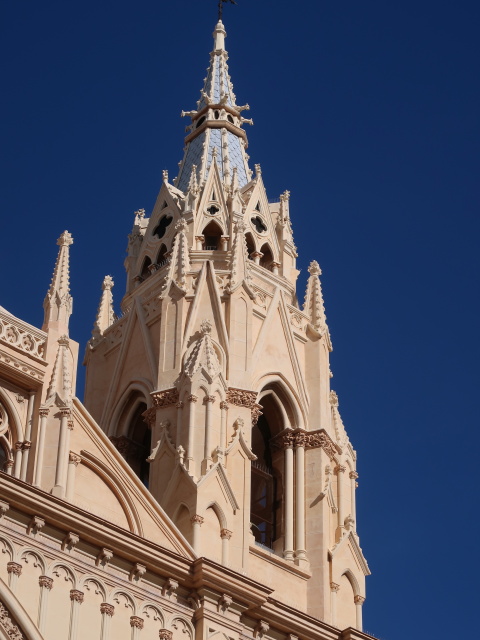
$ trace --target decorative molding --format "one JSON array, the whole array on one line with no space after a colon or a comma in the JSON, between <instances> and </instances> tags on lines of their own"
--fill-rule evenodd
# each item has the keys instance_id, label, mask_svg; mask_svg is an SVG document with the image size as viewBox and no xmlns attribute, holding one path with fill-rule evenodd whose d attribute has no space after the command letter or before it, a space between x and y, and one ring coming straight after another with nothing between
<instances>
[{"instance_id":1,"label":"decorative molding","mask_svg":"<svg viewBox=\"0 0 480 640\"><path fill-rule=\"evenodd\" d=\"M111 617L114 615L115 609L114 605L107 603L101 603L100 606L100 610L101 614L103 614L107 615Z\"/></svg>"},{"instance_id":2,"label":"decorative molding","mask_svg":"<svg viewBox=\"0 0 480 640\"><path fill-rule=\"evenodd\" d=\"M168 406L175 405L179 400L179 396L177 388L172 388L167 390L152 392L151 395L155 408L162 408Z\"/></svg>"},{"instance_id":3,"label":"decorative molding","mask_svg":"<svg viewBox=\"0 0 480 640\"><path fill-rule=\"evenodd\" d=\"M33 356L43 360L45 354L46 334L40 331L36 331L33 327L25 327L24 323L15 319L11 316L0 312L0 340L8 345L16 348Z\"/></svg>"},{"instance_id":4,"label":"decorative molding","mask_svg":"<svg viewBox=\"0 0 480 640\"><path fill-rule=\"evenodd\" d=\"M22 570L22 565L19 564L15 562L8 562L7 565L7 572L8 574L12 574L16 576L21 576Z\"/></svg>"},{"instance_id":5,"label":"decorative molding","mask_svg":"<svg viewBox=\"0 0 480 640\"><path fill-rule=\"evenodd\" d=\"M41 529L45 526L45 520L42 518L38 516L33 516L30 521L27 528L27 535L31 535L36 536Z\"/></svg>"},{"instance_id":6,"label":"decorative molding","mask_svg":"<svg viewBox=\"0 0 480 640\"><path fill-rule=\"evenodd\" d=\"M74 589L73 588L70 592L70 600L76 602L80 604L83 603L84 599L84 593L78 590Z\"/></svg>"},{"instance_id":7,"label":"decorative molding","mask_svg":"<svg viewBox=\"0 0 480 640\"><path fill-rule=\"evenodd\" d=\"M339 451L336 445L323 428L315 431L295 430L287 430L278 435L272 443L276 447L285 449L286 448L296 446L301 446L307 449L318 448L323 448L324 450L331 459L335 458Z\"/></svg>"},{"instance_id":8,"label":"decorative molding","mask_svg":"<svg viewBox=\"0 0 480 640\"><path fill-rule=\"evenodd\" d=\"M47 576L43 575L39 577L39 586L48 590L51 590L53 587L53 579Z\"/></svg>"},{"instance_id":9,"label":"decorative molding","mask_svg":"<svg viewBox=\"0 0 480 640\"><path fill-rule=\"evenodd\" d=\"M257 394L255 391L251 391L237 388L229 387L227 391L227 397L226 399L227 403L248 408L253 409L256 403Z\"/></svg>"},{"instance_id":10,"label":"decorative molding","mask_svg":"<svg viewBox=\"0 0 480 640\"><path fill-rule=\"evenodd\" d=\"M96 557L95 563L97 566L101 565L105 567L106 567L113 557L113 551L107 548L102 548Z\"/></svg>"},{"instance_id":11,"label":"decorative molding","mask_svg":"<svg viewBox=\"0 0 480 640\"><path fill-rule=\"evenodd\" d=\"M17 625L15 625L7 608L0 602L0 626L4 629L7 636L10 640L26 640L24 635Z\"/></svg>"}]
</instances>

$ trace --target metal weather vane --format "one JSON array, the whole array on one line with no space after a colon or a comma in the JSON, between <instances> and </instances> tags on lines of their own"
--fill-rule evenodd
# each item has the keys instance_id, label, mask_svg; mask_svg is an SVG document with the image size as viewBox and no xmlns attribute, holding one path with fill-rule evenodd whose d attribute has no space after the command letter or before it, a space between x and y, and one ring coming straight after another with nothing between
<instances>
[{"instance_id":1,"label":"metal weather vane","mask_svg":"<svg viewBox=\"0 0 480 640\"><path fill-rule=\"evenodd\" d=\"M220 21L222 20L223 10L223 4L228 2L235 5L238 3L234 0L219 0L218 5L218 20Z\"/></svg>"}]
</instances>

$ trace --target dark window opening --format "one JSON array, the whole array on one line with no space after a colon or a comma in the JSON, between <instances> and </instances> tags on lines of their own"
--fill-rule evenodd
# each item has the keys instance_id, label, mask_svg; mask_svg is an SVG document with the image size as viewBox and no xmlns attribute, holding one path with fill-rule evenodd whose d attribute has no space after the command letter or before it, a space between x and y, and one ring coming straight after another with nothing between
<instances>
[{"instance_id":1,"label":"dark window opening","mask_svg":"<svg viewBox=\"0 0 480 640\"><path fill-rule=\"evenodd\" d=\"M220 240L222 235L222 231L216 223L212 221L207 226L204 230L203 234L205 238L204 245L204 250L218 250L220 247Z\"/></svg>"},{"instance_id":2,"label":"dark window opening","mask_svg":"<svg viewBox=\"0 0 480 640\"><path fill-rule=\"evenodd\" d=\"M273 255L268 244L264 244L260 250L263 255L260 260L260 266L270 270L272 269L273 261Z\"/></svg>"},{"instance_id":3,"label":"dark window opening","mask_svg":"<svg viewBox=\"0 0 480 640\"><path fill-rule=\"evenodd\" d=\"M173 219L171 216L164 216L160 221L153 233L153 235L158 237L160 239L164 236L166 232L168 227L171 223Z\"/></svg>"},{"instance_id":4,"label":"dark window opening","mask_svg":"<svg viewBox=\"0 0 480 640\"><path fill-rule=\"evenodd\" d=\"M152 264L151 260L147 255L144 260L140 276L143 280L144 279L151 275L149 268Z\"/></svg>"},{"instance_id":5,"label":"dark window opening","mask_svg":"<svg viewBox=\"0 0 480 640\"><path fill-rule=\"evenodd\" d=\"M208 213L213 216L214 215L220 211L220 209L216 206L212 204L207 210Z\"/></svg>"},{"instance_id":6,"label":"dark window opening","mask_svg":"<svg viewBox=\"0 0 480 640\"><path fill-rule=\"evenodd\" d=\"M251 221L258 233L264 233L267 231L267 227L259 216L251 217Z\"/></svg>"},{"instance_id":7,"label":"dark window opening","mask_svg":"<svg viewBox=\"0 0 480 640\"><path fill-rule=\"evenodd\" d=\"M260 212L260 202L257 202L257 204L255 208L255 210Z\"/></svg>"},{"instance_id":8,"label":"dark window opening","mask_svg":"<svg viewBox=\"0 0 480 640\"><path fill-rule=\"evenodd\" d=\"M167 207L167 203L168 202L164 201L161 207L161 211L162 210Z\"/></svg>"},{"instance_id":9,"label":"dark window opening","mask_svg":"<svg viewBox=\"0 0 480 640\"><path fill-rule=\"evenodd\" d=\"M218 110L217 109L214 113L214 115L215 119L219 119L219 115L220 115Z\"/></svg>"},{"instance_id":10,"label":"dark window opening","mask_svg":"<svg viewBox=\"0 0 480 640\"><path fill-rule=\"evenodd\" d=\"M271 438L271 431L266 417L262 415L252 430L252 450L258 459L252 462L251 479L251 518L252 532L257 542L269 548L273 548L273 544L277 537L277 512L280 502L277 498L277 481L274 473L271 448L270 444Z\"/></svg>"},{"instance_id":11,"label":"dark window opening","mask_svg":"<svg viewBox=\"0 0 480 640\"><path fill-rule=\"evenodd\" d=\"M197 122L196 124L196 128L200 127L206 120L206 116L202 116Z\"/></svg>"},{"instance_id":12,"label":"dark window opening","mask_svg":"<svg viewBox=\"0 0 480 640\"><path fill-rule=\"evenodd\" d=\"M227 120L233 124L234 124L234 120L232 116L231 115L227 115Z\"/></svg>"},{"instance_id":13,"label":"dark window opening","mask_svg":"<svg viewBox=\"0 0 480 640\"><path fill-rule=\"evenodd\" d=\"M255 252L255 245L252 234L250 233L246 233L246 237L245 235L247 246L248 258L252 260L253 260L252 254Z\"/></svg>"},{"instance_id":14,"label":"dark window opening","mask_svg":"<svg viewBox=\"0 0 480 640\"><path fill-rule=\"evenodd\" d=\"M143 414L147 409L146 403L140 403L137 407L130 422L127 436L115 437L111 439L125 458L127 462L138 477L147 488L149 484L149 464L147 461L151 451L151 432L144 420Z\"/></svg>"},{"instance_id":15,"label":"dark window opening","mask_svg":"<svg viewBox=\"0 0 480 640\"><path fill-rule=\"evenodd\" d=\"M157 263L158 267L160 267L164 265L167 261L166 255L167 253L167 247L163 244L162 244L159 251L157 258Z\"/></svg>"}]
</instances>

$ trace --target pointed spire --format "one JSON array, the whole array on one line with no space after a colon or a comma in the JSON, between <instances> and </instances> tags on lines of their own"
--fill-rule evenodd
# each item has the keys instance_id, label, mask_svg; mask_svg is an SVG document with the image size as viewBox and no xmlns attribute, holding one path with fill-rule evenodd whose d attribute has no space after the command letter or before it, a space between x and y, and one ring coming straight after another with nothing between
<instances>
[{"instance_id":1,"label":"pointed spire","mask_svg":"<svg viewBox=\"0 0 480 640\"><path fill-rule=\"evenodd\" d=\"M245 233L247 227L243 219L236 222L235 230L235 234L233 242L230 283L228 289L229 292L233 292L244 281L249 283L251 277L249 272L248 255L248 251Z\"/></svg>"},{"instance_id":2,"label":"pointed spire","mask_svg":"<svg viewBox=\"0 0 480 640\"><path fill-rule=\"evenodd\" d=\"M46 399L47 403L56 401L58 405L62 406L69 405L72 399L72 379L73 359L69 347L69 341L68 336L64 335L58 341L58 348Z\"/></svg>"},{"instance_id":3,"label":"pointed spire","mask_svg":"<svg viewBox=\"0 0 480 640\"><path fill-rule=\"evenodd\" d=\"M248 157L245 151L248 145L246 134L242 127L244 123L254 124L240 115L243 110L249 109L249 105L237 106L227 63L228 55L225 49L226 32L221 19L217 24L213 33L214 41L214 49L210 56L210 63L196 111L182 111L182 116L190 116L193 123L186 129L189 133L185 139L185 151L174 186L186 193L188 189L194 164L197 168L199 184L203 184L214 158L214 147L218 150L217 163L222 180L229 181L233 171L236 167L239 186L243 187L249 182L251 174L248 164Z\"/></svg>"},{"instance_id":4,"label":"pointed spire","mask_svg":"<svg viewBox=\"0 0 480 640\"><path fill-rule=\"evenodd\" d=\"M169 286L172 282L185 294L187 290L187 274L190 269L190 261L187 236L186 233L188 225L186 221L182 218L177 223L175 227L177 234L175 238L167 276L159 296L162 300L168 292Z\"/></svg>"},{"instance_id":5,"label":"pointed spire","mask_svg":"<svg viewBox=\"0 0 480 640\"><path fill-rule=\"evenodd\" d=\"M102 292L98 308L96 320L92 332L93 339L99 339L103 334L105 330L113 324L116 318L113 306L113 297L112 290L114 283L111 276L107 275L104 279L102 285Z\"/></svg>"},{"instance_id":6,"label":"pointed spire","mask_svg":"<svg viewBox=\"0 0 480 640\"><path fill-rule=\"evenodd\" d=\"M42 329L46 331L55 324L57 329L62 333L68 334L68 329L69 319L72 312L72 304L73 300L70 294L69 281L69 247L73 243L73 239L71 235L68 231L64 231L57 241L57 245L60 247L57 258L50 287L44 301L44 321Z\"/></svg>"},{"instance_id":7,"label":"pointed spire","mask_svg":"<svg viewBox=\"0 0 480 640\"><path fill-rule=\"evenodd\" d=\"M315 329L321 333L323 333L326 327L326 318L323 298L320 280L321 270L317 261L312 261L309 266L308 269L310 276L308 280L304 306L304 311L309 315L312 324Z\"/></svg>"}]
</instances>

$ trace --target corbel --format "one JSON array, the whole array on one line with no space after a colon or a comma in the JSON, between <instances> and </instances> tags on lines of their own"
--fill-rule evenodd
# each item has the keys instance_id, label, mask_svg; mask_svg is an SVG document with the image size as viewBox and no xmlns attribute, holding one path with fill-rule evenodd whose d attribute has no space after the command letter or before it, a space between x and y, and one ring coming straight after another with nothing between
<instances>
[{"instance_id":1,"label":"corbel","mask_svg":"<svg viewBox=\"0 0 480 640\"><path fill-rule=\"evenodd\" d=\"M269 629L270 628L268 622L259 619L254 629L254 638L257 638L262 639Z\"/></svg>"},{"instance_id":2,"label":"corbel","mask_svg":"<svg viewBox=\"0 0 480 640\"><path fill-rule=\"evenodd\" d=\"M200 609L202 605L202 602L198 594L194 591L188 595L187 600L191 607L196 610Z\"/></svg>"},{"instance_id":3,"label":"corbel","mask_svg":"<svg viewBox=\"0 0 480 640\"><path fill-rule=\"evenodd\" d=\"M169 578L165 583L162 588L162 595L169 598L175 593L179 585L178 581L175 580L171 578Z\"/></svg>"},{"instance_id":4,"label":"corbel","mask_svg":"<svg viewBox=\"0 0 480 640\"><path fill-rule=\"evenodd\" d=\"M27 535L31 535L36 536L39 531L45 526L45 520L42 518L38 516L33 516L30 521L27 528Z\"/></svg>"},{"instance_id":5,"label":"corbel","mask_svg":"<svg viewBox=\"0 0 480 640\"><path fill-rule=\"evenodd\" d=\"M61 547L62 551L69 550L67 551L72 551L78 543L80 539L79 535L75 533L71 532L69 532L63 539Z\"/></svg>"},{"instance_id":6,"label":"corbel","mask_svg":"<svg viewBox=\"0 0 480 640\"><path fill-rule=\"evenodd\" d=\"M233 599L230 595L226 594L222 594L219 598L217 602L217 611L222 611L223 613L228 610L231 605L232 605Z\"/></svg>"},{"instance_id":7,"label":"corbel","mask_svg":"<svg viewBox=\"0 0 480 640\"><path fill-rule=\"evenodd\" d=\"M136 563L132 568L129 575L129 580L133 582L134 580L136 581L140 581L143 576L146 572L146 567L140 563Z\"/></svg>"},{"instance_id":8,"label":"corbel","mask_svg":"<svg viewBox=\"0 0 480 640\"><path fill-rule=\"evenodd\" d=\"M7 511L9 510L10 506L8 502L4 501L0 501L0 519L4 517Z\"/></svg>"},{"instance_id":9,"label":"corbel","mask_svg":"<svg viewBox=\"0 0 480 640\"><path fill-rule=\"evenodd\" d=\"M95 562L96 566L101 566L106 567L111 560L113 556L113 552L109 549L105 548L102 548L96 557L96 561Z\"/></svg>"}]
</instances>

